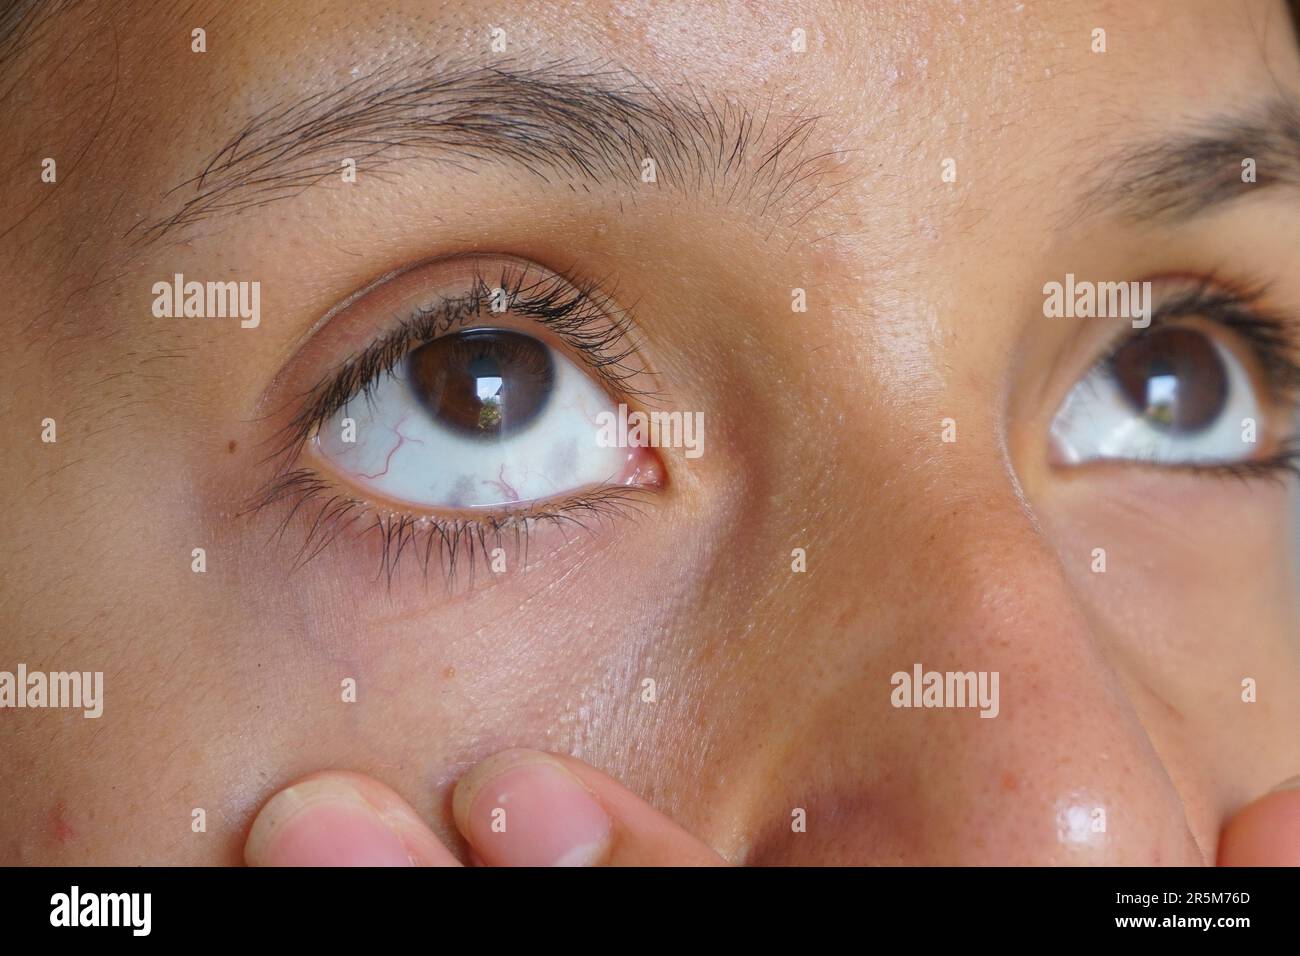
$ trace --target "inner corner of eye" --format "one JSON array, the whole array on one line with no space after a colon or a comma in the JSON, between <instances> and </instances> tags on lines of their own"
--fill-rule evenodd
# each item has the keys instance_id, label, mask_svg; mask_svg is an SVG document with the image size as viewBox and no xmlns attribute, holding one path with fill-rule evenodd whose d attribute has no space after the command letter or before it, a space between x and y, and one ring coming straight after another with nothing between
<instances>
[{"instance_id":1,"label":"inner corner of eye","mask_svg":"<svg viewBox=\"0 0 1300 956\"><path fill-rule=\"evenodd\" d=\"M316 434L315 451L339 478L356 486L363 494L402 506L436 510L522 507L602 488L663 486L663 467L650 449L606 440L605 416L618 414L613 399L592 377L539 338L508 328L473 328L437 337L412 349L390 375L375 380L364 399L353 399L323 424Z\"/></svg>"}]
</instances>

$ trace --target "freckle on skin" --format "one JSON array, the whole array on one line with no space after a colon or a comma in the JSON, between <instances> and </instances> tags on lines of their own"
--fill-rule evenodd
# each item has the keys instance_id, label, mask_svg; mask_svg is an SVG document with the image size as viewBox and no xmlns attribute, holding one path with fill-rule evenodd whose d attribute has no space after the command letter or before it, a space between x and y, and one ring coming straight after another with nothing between
<instances>
[{"instance_id":1,"label":"freckle on skin","mask_svg":"<svg viewBox=\"0 0 1300 956\"><path fill-rule=\"evenodd\" d=\"M454 678L456 674L456 670L454 666L447 666L444 671L444 678L449 679Z\"/></svg>"},{"instance_id":2,"label":"freckle on skin","mask_svg":"<svg viewBox=\"0 0 1300 956\"><path fill-rule=\"evenodd\" d=\"M233 453L237 450L237 442L233 439L228 442L228 452Z\"/></svg>"}]
</instances>

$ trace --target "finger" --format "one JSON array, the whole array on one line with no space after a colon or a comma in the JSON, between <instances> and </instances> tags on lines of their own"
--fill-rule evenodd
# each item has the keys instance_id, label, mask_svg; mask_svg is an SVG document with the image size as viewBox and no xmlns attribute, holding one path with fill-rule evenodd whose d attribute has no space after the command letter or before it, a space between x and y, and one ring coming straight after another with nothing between
<instances>
[{"instance_id":1,"label":"finger","mask_svg":"<svg viewBox=\"0 0 1300 956\"><path fill-rule=\"evenodd\" d=\"M385 785L359 774L328 771L310 775L274 795L257 814L245 846L245 861L251 866L456 866L461 865L403 799Z\"/></svg>"},{"instance_id":2,"label":"finger","mask_svg":"<svg viewBox=\"0 0 1300 956\"><path fill-rule=\"evenodd\" d=\"M528 750L511 750L496 755L476 766L457 784L452 802L457 825L480 859L489 866L709 866L726 864L717 853L623 786L577 759Z\"/></svg>"},{"instance_id":3,"label":"finger","mask_svg":"<svg viewBox=\"0 0 1300 956\"><path fill-rule=\"evenodd\" d=\"M1296 777L1265 796L1248 805L1229 820L1220 838L1218 861L1220 866L1300 866L1300 777Z\"/></svg>"}]
</instances>

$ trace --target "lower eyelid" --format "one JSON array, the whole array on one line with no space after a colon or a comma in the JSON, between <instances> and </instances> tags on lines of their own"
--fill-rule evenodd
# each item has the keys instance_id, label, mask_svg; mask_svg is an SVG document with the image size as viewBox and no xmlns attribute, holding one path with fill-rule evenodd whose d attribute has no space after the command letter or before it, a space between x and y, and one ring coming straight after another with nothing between
<instances>
[{"instance_id":1,"label":"lower eyelid","mask_svg":"<svg viewBox=\"0 0 1300 956\"><path fill-rule=\"evenodd\" d=\"M348 548L368 559L370 572L391 584L403 562L413 562L421 578L442 575L450 588L460 576L525 570L548 552L572 542L574 532L594 534L619 522L643 516L653 503L654 492L663 487L661 466L650 450L642 449L646 454L637 467L638 480L635 484L603 486L509 511L437 515L415 514L359 499L309 467L296 468L273 481L245 513L271 512L276 525L271 542L292 550L291 571L307 565L329 549Z\"/></svg>"}]
</instances>

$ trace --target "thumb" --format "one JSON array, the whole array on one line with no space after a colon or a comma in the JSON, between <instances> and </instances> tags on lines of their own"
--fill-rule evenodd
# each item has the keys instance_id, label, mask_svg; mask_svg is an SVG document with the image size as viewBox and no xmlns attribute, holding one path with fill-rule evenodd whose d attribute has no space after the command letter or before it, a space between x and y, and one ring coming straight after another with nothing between
<instances>
[{"instance_id":1,"label":"thumb","mask_svg":"<svg viewBox=\"0 0 1300 956\"><path fill-rule=\"evenodd\" d=\"M476 766L457 784L452 805L457 825L481 861L490 866L711 866L726 864L717 853L626 788L599 771L571 757L517 749L499 753Z\"/></svg>"},{"instance_id":2,"label":"thumb","mask_svg":"<svg viewBox=\"0 0 1300 956\"><path fill-rule=\"evenodd\" d=\"M391 789L377 781L355 773L328 771L309 775L274 795L260 810L252 826L245 847L245 861L251 866L459 866L455 857L441 843L412 807Z\"/></svg>"},{"instance_id":3,"label":"thumb","mask_svg":"<svg viewBox=\"0 0 1300 956\"><path fill-rule=\"evenodd\" d=\"M1220 838L1218 861L1220 866L1300 866L1300 776L1288 781L1270 793L1248 805L1229 820Z\"/></svg>"}]
</instances>

